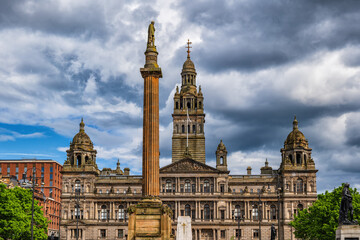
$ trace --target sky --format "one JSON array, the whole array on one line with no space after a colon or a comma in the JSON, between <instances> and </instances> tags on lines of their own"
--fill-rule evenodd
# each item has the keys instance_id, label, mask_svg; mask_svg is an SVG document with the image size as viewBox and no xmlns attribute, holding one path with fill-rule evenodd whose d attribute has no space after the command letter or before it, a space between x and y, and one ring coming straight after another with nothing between
<instances>
[{"instance_id":1,"label":"sky","mask_svg":"<svg viewBox=\"0 0 360 240\"><path fill-rule=\"evenodd\" d=\"M360 188L360 27L360 1L316 0L279 0L271 1L249 0L200 0L188 1L176 0L132 1L118 0L99 1L91 0L52 0L20 1L0 0L0 159L18 159L25 158L54 159L63 165L70 142L78 130L82 116L86 125L85 129L96 147L98 168L116 167L116 160L120 160L121 168L129 167L132 174L141 174L143 82L139 69L144 66L148 24L155 20L155 43L159 52L158 61L163 73L160 83L160 166L171 163L172 110L175 87L180 85L180 72L187 55L185 46L188 39L192 42L191 57L197 70L197 84L201 85L204 96L206 149L206 163L215 167L215 150L221 138L228 149L228 166L232 174L246 174L246 167L251 166L254 174L259 174L266 158L274 169L278 168L281 160L280 151L287 136L291 132L294 114L299 122L299 128L308 140L316 166L318 191L332 190L343 182L349 182L352 187Z\"/></svg>"}]
</instances>

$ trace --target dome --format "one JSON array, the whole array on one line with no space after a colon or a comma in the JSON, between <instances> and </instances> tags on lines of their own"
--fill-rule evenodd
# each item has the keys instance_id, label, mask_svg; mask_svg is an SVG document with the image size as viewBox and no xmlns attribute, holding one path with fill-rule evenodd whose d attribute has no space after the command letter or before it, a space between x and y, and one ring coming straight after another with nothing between
<instances>
[{"instance_id":1,"label":"dome","mask_svg":"<svg viewBox=\"0 0 360 240\"><path fill-rule=\"evenodd\" d=\"M191 59L190 58L189 56L185 62L184 61L183 67L183 71L186 70L191 70L195 71L195 66Z\"/></svg>"},{"instance_id":2,"label":"dome","mask_svg":"<svg viewBox=\"0 0 360 240\"><path fill-rule=\"evenodd\" d=\"M76 146L83 149L84 149L85 146L85 150L86 149L92 150L93 146L93 144L89 136L86 134L84 129L85 125L82 118L80 125L80 129L79 132L75 135L71 144L71 146ZM81 146L83 147L80 147Z\"/></svg>"},{"instance_id":3,"label":"dome","mask_svg":"<svg viewBox=\"0 0 360 240\"><path fill-rule=\"evenodd\" d=\"M286 140L284 144L285 148L302 147L308 147L308 142L304 135L298 128L298 122L295 115L295 117L293 123L293 131L289 133Z\"/></svg>"}]
</instances>

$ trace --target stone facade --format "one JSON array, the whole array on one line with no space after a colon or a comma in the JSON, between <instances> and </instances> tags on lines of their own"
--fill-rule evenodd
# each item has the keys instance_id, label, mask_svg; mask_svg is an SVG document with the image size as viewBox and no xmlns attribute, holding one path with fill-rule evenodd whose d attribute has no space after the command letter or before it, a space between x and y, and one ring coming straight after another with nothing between
<instances>
[{"instance_id":1,"label":"stone facade","mask_svg":"<svg viewBox=\"0 0 360 240\"><path fill-rule=\"evenodd\" d=\"M267 160L259 175L251 175L251 166L246 175L231 175L227 165L227 149L221 140L216 151L216 168L205 164L204 110L201 89L197 90L194 65L188 56L183 68L181 93L177 90L174 97L174 105L173 162L169 165L160 168L159 186L161 202L168 205L173 213L172 231L175 235L178 216L191 216L192 238L196 240L227 240L239 233L237 229L239 223L241 239L258 239L260 227L262 239L270 239L270 228L273 223L282 239L294 239L293 230L288 224L299 209L307 208L317 199L316 180L316 171L314 161L311 157L311 150L305 137L298 128L297 119L293 123L293 129L288 136L281 151L282 164L274 171ZM139 202L142 196L142 176L129 174L129 169L121 170L119 162L115 170L107 169L99 170L96 164L96 153L88 136L83 131L82 138L74 138L68 153L68 159L64 164L63 175L61 239L75 239L76 225L78 224L80 239L127 239L128 233L129 207ZM188 133L189 144L186 149L186 134L181 131L187 117L187 108L191 121L191 125L195 124L195 132ZM80 212L76 213L73 199L75 194L74 189L80 189ZM191 146L191 138L195 141L198 147ZM80 131L84 130L84 126L80 126ZM81 144L86 143L87 148ZM78 158L83 160L73 161ZM189 70L190 74L184 74Z\"/></svg>"}]
</instances>

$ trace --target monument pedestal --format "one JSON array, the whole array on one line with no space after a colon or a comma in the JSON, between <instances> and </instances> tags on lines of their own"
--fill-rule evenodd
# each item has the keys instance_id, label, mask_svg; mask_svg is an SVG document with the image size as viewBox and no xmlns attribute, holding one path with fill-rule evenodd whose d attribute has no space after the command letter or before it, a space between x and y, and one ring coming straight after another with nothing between
<instances>
[{"instance_id":1,"label":"monument pedestal","mask_svg":"<svg viewBox=\"0 0 360 240\"><path fill-rule=\"evenodd\" d=\"M339 225L339 226L336 231L336 240L360 240L360 225Z\"/></svg>"},{"instance_id":2,"label":"monument pedestal","mask_svg":"<svg viewBox=\"0 0 360 240\"><path fill-rule=\"evenodd\" d=\"M129 217L128 234L129 240L172 240L171 233L171 218L172 212L170 208L166 205L162 204L161 200L157 198L145 198L137 204L129 207Z\"/></svg>"}]
</instances>

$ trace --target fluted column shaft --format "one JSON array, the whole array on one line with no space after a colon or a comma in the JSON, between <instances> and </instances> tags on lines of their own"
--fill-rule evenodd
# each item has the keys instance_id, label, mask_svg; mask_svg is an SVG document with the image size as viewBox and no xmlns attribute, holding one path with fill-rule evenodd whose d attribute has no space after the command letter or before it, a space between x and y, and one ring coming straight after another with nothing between
<instances>
[{"instance_id":1,"label":"fluted column shaft","mask_svg":"<svg viewBox=\"0 0 360 240\"><path fill-rule=\"evenodd\" d=\"M143 127L143 168L142 166L143 174L143 196L159 196L159 75L154 72L150 71L143 75L144 81L144 92Z\"/></svg>"}]
</instances>

